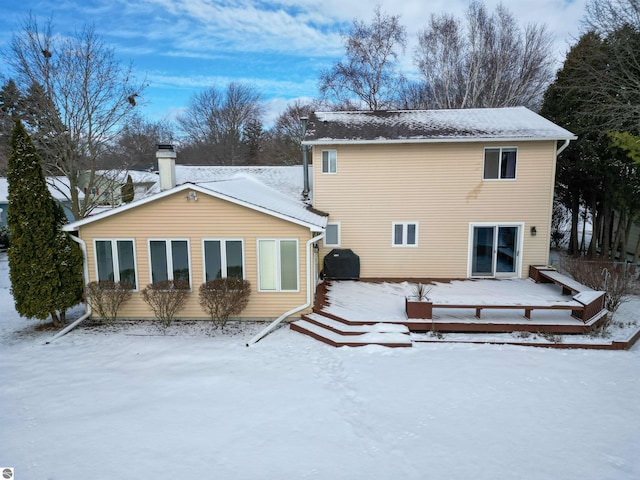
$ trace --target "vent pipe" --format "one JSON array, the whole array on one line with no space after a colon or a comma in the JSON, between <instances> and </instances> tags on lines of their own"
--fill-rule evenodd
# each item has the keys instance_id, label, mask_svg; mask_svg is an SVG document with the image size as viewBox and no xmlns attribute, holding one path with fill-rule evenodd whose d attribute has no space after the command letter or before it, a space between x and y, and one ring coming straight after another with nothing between
<instances>
[{"instance_id":1,"label":"vent pipe","mask_svg":"<svg viewBox=\"0 0 640 480\"><path fill-rule=\"evenodd\" d=\"M307 200L309 196L309 183L308 160L308 152L307 145L302 144L302 152L303 174L303 199ZM307 129L308 117L300 117L300 120L302 128L302 140L304 141L305 134Z\"/></svg>"}]
</instances>

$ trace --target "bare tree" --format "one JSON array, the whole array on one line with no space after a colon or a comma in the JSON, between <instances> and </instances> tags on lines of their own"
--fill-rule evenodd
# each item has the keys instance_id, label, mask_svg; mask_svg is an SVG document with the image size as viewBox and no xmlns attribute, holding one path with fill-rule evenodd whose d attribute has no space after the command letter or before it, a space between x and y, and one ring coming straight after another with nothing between
<instances>
[{"instance_id":1,"label":"bare tree","mask_svg":"<svg viewBox=\"0 0 640 480\"><path fill-rule=\"evenodd\" d=\"M551 37L544 26L530 24L523 29L519 27L513 14L503 5L498 5L494 13L489 15L483 3L475 1L470 4L464 21L447 14L433 15L424 31L419 36L419 43L415 53L415 63L422 75L429 108L469 108L514 106L523 105L536 110L540 106L545 89L553 79L553 70L551 48Z\"/></svg>"},{"instance_id":2,"label":"bare tree","mask_svg":"<svg viewBox=\"0 0 640 480\"><path fill-rule=\"evenodd\" d=\"M406 30L399 22L399 16L391 16L381 13L380 8L376 7L373 18L370 24L354 20L350 31L344 34L345 60L337 63L331 69L321 73L319 84L321 94L341 109L351 109L363 106L369 110L379 110L387 108L395 104L395 90L397 82L401 77L397 70L397 58L406 46Z\"/></svg>"},{"instance_id":3,"label":"bare tree","mask_svg":"<svg viewBox=\"0 0 640 480\"><path fill-rule=\"evenodd\" d=\"M91 26L84 26L81 30L70 36L55 35L51 19L40 26L33 15L25 19L21 30L13 36L8 54L8 61L17 75L16 81L23 92L29 91L31 112L26 119L43 156L48 175L62 175L68 179L69 191L62 192L69 197L72 213L76 219L86 216L92 210L94 197L88 195L81 199L78 194L77 185L79 176L88 172L89 184L88 189L92 187L96 166L119 128L131 114L144 88L144 84L135 82L131 66L123 67L116 58L113 49L107 46Z\"/></svg>"},{"instance_id":4,"label":"bare tree","mask_svg":"<svg viewBox=\"0 0 640 480\"><path fill-rule=\"evenodd\" d=\"M231 82L223 92L214 86L192 96L186 111L178 120L189 145L196 148L206 146L208 151L213 153L213 163L224 165L232 165L246 163L247 159L246 145L243 144L248 126L260 122L264 109L260 95L252 86Z\"/></svg>"}]
</instances>

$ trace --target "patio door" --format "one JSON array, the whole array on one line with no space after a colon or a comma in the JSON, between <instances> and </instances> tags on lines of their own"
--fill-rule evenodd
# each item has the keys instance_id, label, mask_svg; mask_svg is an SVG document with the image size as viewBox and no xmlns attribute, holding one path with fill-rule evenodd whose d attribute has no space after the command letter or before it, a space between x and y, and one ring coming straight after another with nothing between
<instances>
[{"instance_id":1,"label":"patio door","mask_svg":"<svg viewBox=\"0 0 640 480\"><path fill-rule=\"evenodd\" d=\"M470 277L513 277L518 275L520 264L520 235L521 227L517 225L471 225Z\"/></svg>"}]
</instances>

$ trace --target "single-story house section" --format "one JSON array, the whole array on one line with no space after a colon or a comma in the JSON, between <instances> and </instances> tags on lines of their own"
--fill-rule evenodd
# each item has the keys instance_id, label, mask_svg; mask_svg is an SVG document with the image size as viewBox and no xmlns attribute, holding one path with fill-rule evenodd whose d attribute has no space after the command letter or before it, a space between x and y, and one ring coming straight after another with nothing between
<instances>
[{"instance_id":1,"label":"single-story house section","mask_svg":"<svg viewBox=\"0 0 640 480\"><path fill-rule=\"evenodd\" d=\"M89 281L104 280L127 280L134 284L134 295L119 311L120 318L153 318L153 313L141 297L140 291L151 283L168 279L183 279L189 281L191 293L187 306L179 313L179 318L208 318L198 303L198 289L202 283L220 277L239 277L250 281L252 292L248 306L240 315L244 318L268 319L277 317L295 307L311 303L317 277L314 244L325 229L327 216L247 175L241 175L225 180L175 185L175 152L166 148L158 152L162 190L154 195L65 226L65 230L75 235L86 248L86 272Z\"/></svg>"}]
</instances>

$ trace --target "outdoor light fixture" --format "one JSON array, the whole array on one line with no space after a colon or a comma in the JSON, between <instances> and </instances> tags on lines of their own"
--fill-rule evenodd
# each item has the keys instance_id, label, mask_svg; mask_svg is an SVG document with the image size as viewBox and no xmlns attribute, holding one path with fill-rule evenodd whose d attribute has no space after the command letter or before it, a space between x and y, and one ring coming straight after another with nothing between
<instances>
[{"instance_id":1,"label":"outdoor light fixture","mask_svg":"<svg viewBox=\"0 0 640 480\"><path fill-rule=\"evenodd\" d=\"M531 236L536 236L537 233L536 226L532 226L530 230Z\"/></svg>"},{"instance_id":2,"label":"outdoor light fixture","mask_svg":"<svg viewBox=\"0 0 640 480\"><path fill-rule=\"evenodd\" d=\"M187 201L193 200L194 201L198 201L197 193L194 191L190 191L185 198L187 199Z\"/></svg>"}]
</instances>

